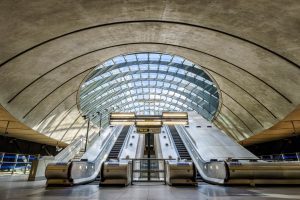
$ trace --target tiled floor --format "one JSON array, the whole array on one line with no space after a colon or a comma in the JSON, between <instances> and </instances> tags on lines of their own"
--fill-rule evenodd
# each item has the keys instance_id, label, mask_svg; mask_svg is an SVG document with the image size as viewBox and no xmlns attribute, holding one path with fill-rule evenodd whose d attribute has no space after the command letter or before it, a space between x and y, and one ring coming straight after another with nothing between
<instances>
[{"instance_id":1,"label":"tiled floor","mask_svg":"<svg viewBox=\"0 0 300 200\"><path fill-rule=\"evenodd\" d=\"M76 186L75 187L45 188L45 181L31 182L27 182L25 176L16 176L14 177L0 177L0 200L6 199L35 200L59 200L70 199L74 200L81 199L92 200L96 199L105 200L142 200L146 199L171 200L183 199L187 200L198 199L220 199L224 200L229 199L241 199L245 200L260 199L266 199L270 200L277 199L300 199L300 187L265 187L235 186L226 187L206 184L202 183L197 187L174 187L158 184L138 184L127 187L110 187L100 188L95 184Z\"/></svg>"}]
</instances>

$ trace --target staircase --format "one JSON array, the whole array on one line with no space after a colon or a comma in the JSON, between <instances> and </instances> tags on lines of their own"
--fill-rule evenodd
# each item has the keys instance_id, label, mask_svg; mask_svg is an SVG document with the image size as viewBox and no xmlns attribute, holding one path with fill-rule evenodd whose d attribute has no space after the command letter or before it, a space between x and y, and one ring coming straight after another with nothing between
<instances>
[{"instance_id":1,"label":"staircase","mask_svg":"<svg viewBox=\"0 0 300 200\"><path fill-rule=\"evenodd\" d=\"M107 158L107 160L114 159L118 159L119 154L125 139L127 134L129 130L129 127L131 126L125 126L122 130L118 137L116 141Z\"/></svg>"}]
</instances>

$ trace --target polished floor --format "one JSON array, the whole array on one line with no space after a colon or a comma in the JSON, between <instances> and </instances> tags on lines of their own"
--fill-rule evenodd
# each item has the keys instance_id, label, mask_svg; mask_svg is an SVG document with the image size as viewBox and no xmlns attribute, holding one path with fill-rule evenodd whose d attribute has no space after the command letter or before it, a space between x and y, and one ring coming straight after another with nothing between
<instances>
[{"instance_id":1,"label":"polished floor","mask_svg":"<svg viewBox=\"0 0 300 200\"><path fill-rule=\"evenodd\" d=\"M27 176L22 176L10 176L0 177L0 200L6 199L35 200L61 200L70 199L74 200L81 199L92 200L96 199L105 200L149 200L153 199L162 200L173 200L214 199L220 199L224 200L229 199L241 199L245 200L260 199L266 199L270 200L277 199L300 199L300 187L286 187L278 186L266 187L234 186L227 187L205 184L207 183L200 183L198 187L174 187L158 184L138 184L127 187L111 187L99 188L98 185L92 184L72 187L56 188L58 187L48 188L45 187L45 181L29 182L26 181Z\"/></svg>"}]
</instances>

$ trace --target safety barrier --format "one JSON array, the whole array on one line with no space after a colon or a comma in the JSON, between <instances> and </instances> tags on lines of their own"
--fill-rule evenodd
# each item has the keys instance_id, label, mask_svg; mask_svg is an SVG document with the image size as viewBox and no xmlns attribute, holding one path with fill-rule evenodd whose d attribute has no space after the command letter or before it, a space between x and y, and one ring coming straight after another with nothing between
<instances>
[{"instance_id":1,"label":"safety barrier","mask_svg":"<svg viewBox=\"0 0 300 200\"><path fill-rule=\"evenodd\" d=\"M295 152L293 153L285 153L279 154L263 155L259 156L260 159L270 162L275 162L292 161L300 162L300 152Z\"/></svg>"},{"instance_id":2,"label":"safety barrier","mask_svg":"<svg viewBox=\"0 0 300 200\"><path fill-rule=\"evenodd\" d=\"M0 152L0 175L9 174L28 174L31 168L33 160L35 160L39 158L40 157L39 155L19 154L14 153Z\"/></svg>"}]
</instances>

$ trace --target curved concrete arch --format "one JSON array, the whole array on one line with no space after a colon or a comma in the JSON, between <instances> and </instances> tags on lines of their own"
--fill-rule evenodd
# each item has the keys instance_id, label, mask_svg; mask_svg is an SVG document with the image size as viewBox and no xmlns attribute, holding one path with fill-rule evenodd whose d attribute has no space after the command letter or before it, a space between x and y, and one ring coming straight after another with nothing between
<instances>
[{"instance_id":1,"label":"curved concrete arch","mask_svg":"<svg viewBox=\"0 0 300 200\"><path fill-rule=\"evenodd\" d=\"M266 108L276 119L277 117L267 108L266 107L266 106L264 106L264 105L265 104L260 104L262 105L265 107L265 110ZM246 90L246 92L254 98L260 103L259 101L248 92ZM228 78L227 80L229 80ZM196 50L195 49L195 51L196 51ZM214 72L215 72L215 71L214 70ZM219 73L219 75L220 75L220 74ZM230 81L231 81L231 80L230 79ZM242 89L243 89L243 88L242 87Z\"/></svg>"},{"instance_id":2,"label":"curved concrete arch","mask_svg":"<svg viewBox=\"0 0 300 200\"><path fill-rule=\"evenodd\" d=\"M90 54L93 53L104 50L109 48L113 48L123 46L139 44L147 44L166 45L187 49L201 53L212 57L225 62L242 70L254 77L265 84L269 87L274 90L281 96L287 100L288 102L292 102L290 100L277 90L273 87L267 83L263 80L252 74L246 70L230 62L218 57L205 52L190 48L178 45L169 44L165 43L158 43L150 42L152 43L147 42L149 43L130 43L122 44L106 47L88 52L75 57L69 60L65 61L57 66L46 72L35 79L30 83L27 85L12 97L8 102L9 103L10 103L19 95L30 86L39 80L43 77L66 64L77 59ZM275 114L274 117L276 117Z\"/></svg>"},{"instance_id":3,"label":"curved concrete arch","mask_svg":"<svg viewBox=\"0 0 300 200\"><path fill-rule=\"evenodd\" d=\"M255 46L259 47L283 59L292 64L298 68L300 68L300 66L296 63L283 56L276 52L252 41L246 39L229 33L224 31L221 31L216 29L198 25L194 24L176 21L158 20L137 20L133 21L124 21L114 22L106 24L100 24L72 31L49 39L33 46L21 52L17 53L17 54L1 63L0 62L0 67L1 67L12 60L26 53L27 52L45 44L69 35L88 30L101 27L117 25L121 24L134 23L142 23L155 22L162 23L179 24L185 26L198 27L196 28L206 29L215 32L224 34L251 44Z\"/></svg>"},{"instance_id":4,"label":"curved concrete arch","mask_svg":"<svg viewBox=\"0 0 300 200\"><path fill-rule=\"evenodd\" d=\"M291 35L298 36L295 32L289 31L289 35L286 30L290 30L294 22L300 18L295 17L295 8L298 3L291 1L287 3L279 2L264 2L261 6L254 2L247 2L239 3L225 2L219 3L204 1L199 2L191 1L183 3L177 0L163 5L161 1L154 1L148 2L146 7L145 2L139 1L129 5L126 1L121 1L108 7L105 1L73 2L72 4L63 3L59 1L44 2L43 9L39 9L39 4L35 2L19 2L13 5L14 10L20 9L19 15L14 15L9 11L12 5L8 3L3 3L3 16L7 17L20 26L8 27L10 32L4 34L8 37L8 42L19 42L20 38L11 36L25 34L19 30L30 29L21 22L24 22L36 28L26 32L25 37L28 42L23 43L13 49L8 51L8 53L17 52L30 47L34 44L44 41L52 37L93 25L117 22L127 20L148 19L169 20L188 23L210 27L242 37L248 38L248 40L256 41L277 50L279 52L283 52L280 47L290 45L292 41L283 41L273 44L268 33L277 26L283 26L274 33L275 37L279 35L284 38ZM54 26L53 23L59 21L63 18L68 22L59 27ZM261 33L256 33L256 32L263 23L265 32ZM276 19L276 23L267 23L273 22L274 18L272 14L278 14L282 17ZM243 23L239 22L241 18L241 13L243 17ZM37 36L34 34L39 31L41 33ZM286 23L288 18L292 22ZM40 23L33 23L35 19ZM52 5L58 5L59 9ZM28 12L30 17L26 16ZM127 9L119 9L125 7ZM9 38L14 38L15 40Z\"/></svg>"},{"instance_id":5,"label":"curved concrete arch","mask_svg":"<svg viewBox=\"0 0 300 200\"><path fill-rule=\"evenodd\" d=\"M51 113L55 111L55 109L56 109L62 104L69 98L74 95L75 97L76 95L74 94L76 94L78 90L74 90L76 91L70 93L67 97L63 98L59 103L54 106L52 110L51 110L42 118L40 120L37 124L39 124L45 120Z\"/></svg>"},{"instance_id":6,"label":"curved concrete arch","mask_svg":"<svg viewBox=\"0 0 300 200\"><path fill-rule=\"evenodd\" d=\"M86 2L76 2L68 7L62 2L56 1L62 8L54 16L51 11L56 9L50 6L41 10L35 9L25 9L19 10L18 15L13 16L6 10L0 13L11 17L11 21L19 25L12 27L8 25L6 31L0 31L1 38L7 38L0 41L1 59L0 77L1 81L0 92L0 104L22 122L34 129L38 128L42 133L59 122L53 118L63 115L71 106L76 104L75 94L81 82L87 77L88 69L116 55L140 51L150 51L167 52L184 57L204 67L218 84L224 96L219 114L224 118L217 123L233 134L237 134L239 138L245 138L251 135L271 126L282 119L300 103L300 87L299 52L296 47L300 40L296 27L300 19L299 15L290 9L300 4L292 2L286 3L278 2L272 3L264 2L260 5L250 2L235 5L223 2L217 4L211 3L221 9L227 10L229 4L235 12L241 14L243 10L252 17L241 18L238 14L232 16L225 12L218 13L209 7L210 3L205 2L197 3L192 0L182 4L176 0L171 3L165 4L166 8L161 8L159 0L148 2L150 6L140 10L144 2L140 1L134 5L128 5L131 12L120 9L122 2L108 6L106 11L102 10L105 1L92 1ZM75 113L81 113L77 108L67 118L68 124L76 118ZM21 30L22 22L29 22L34 28ZM79 6L88 13L77 13L72 10L73 6ZM33 18L29 17L28 12L32 17L42 13L41 21L35 24ZM282 10L281 18L258 17L276 14ZM69 18L69 13L89 19L81 21L75 18ZM67 17L61 24L54 23L58 16L63 16ZM20 2L15 4L30 7L38 3L30 1L25 5ZM260 22L264 21L264 31L258 31ZM0 2L5 6L11 6L10 2ZM246 27L241 23L241 19L245 20ZM63 126L58 125L57 129L62 130ZM266 9L275 7L281 10ZM52 4L45 1L46 5ZM116 17L116 12L121 17ZM46 19L44 13L48 14Z\"/></svg>"},{"instance_id":7,"label":"curved concrete arch","mask_svg":"<svg viewBox=\"0 0 300 200\"><path fill-rule=\"evenodd\" d=\"M248 51L248 53L249 53L249 52Z\"/></svg>"}]
</instances>

